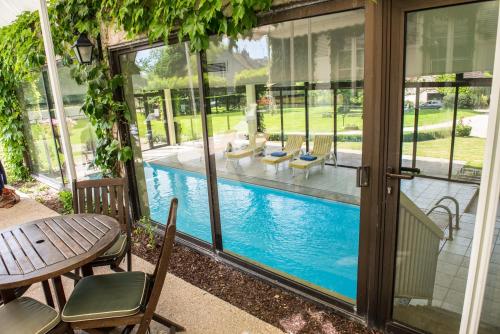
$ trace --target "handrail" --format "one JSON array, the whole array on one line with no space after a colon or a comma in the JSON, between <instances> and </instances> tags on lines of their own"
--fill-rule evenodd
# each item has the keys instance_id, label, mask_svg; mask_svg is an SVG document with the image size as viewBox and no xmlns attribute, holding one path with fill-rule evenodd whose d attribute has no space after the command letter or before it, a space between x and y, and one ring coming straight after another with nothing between
<instances>
[{"instance_id":1,"label":"handrail","mask_svg":"<svg viewBox=\"0 0 500 334\"><path fill-rule=\"evenodd\" d=\"M453 216L450 209L447 207L441 204L437 204L439 205L436 205L429 210L426 215L429 216L435 209L439 208L443 209L448 212L449 221L448 225L449 231L448 240L452 241L453 239L453 234L452 236L453 230L453 225L452 218Z\"/></svg>"},{"instance_id":2,"label":"handrail","mask_svg":"<svg viewBox=\"0 0 500 334\"><path fill-rule=\"evenodd\" d=\"M442 198L435 203L435 205L437 205L441 204L442 201L446 199L451 200L455 204L456 222L455 227L456 229L460 229L459 224L460 215L458 214L460 213L459 208L459 204L457 200L453 197L449 196L443 196Z\"/></svg>"}]
</instances>

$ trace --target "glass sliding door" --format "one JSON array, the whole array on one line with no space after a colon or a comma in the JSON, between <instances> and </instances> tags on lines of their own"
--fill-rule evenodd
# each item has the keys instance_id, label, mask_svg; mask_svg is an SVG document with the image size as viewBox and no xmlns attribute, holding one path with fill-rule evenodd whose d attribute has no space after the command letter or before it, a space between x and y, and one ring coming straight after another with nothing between
<instances>
[{"instance_id":1,"label":"glass sliding door","mask_svg":"<svg viewBox=\"0 0 500 334\"><path fill-rule=\"evenodd\" d=\"M356 186L356 169L335 166L335 118L339 122L338 135L352 135L360 143L362 136L362 103L364 10L355 10L259 27L233 41L226 38L213 39L207 52L207 72L209 88L207 100L209 104L207 119L211 130L216 166L219 207L224 251L277 274L352 304L356 301L360 214L360 190ZM361 156L360 145L345 150L342 159L358 166ZM344 127L340 128L341 116L336 103L347 108ZM345 129L349 123L357 123L357 128Z\"/></svg>"},{"instance_id":2,"label":"glass sliding door","mask_svg":"<svg viewBox=\"0 0 500 334\"><path fill-rule=\"evenodd\" d=\"M32 83L24 84L20 92L24 118L25 122L25 134L28 146L31 165L31 172L36 175L44 177L53 180L59 184L63 184L61 165L60 166L59 144L54 136L54 128L55 118L53 112L49 106L49 100L41 71L37 80Z\"/></svg>"},{"instance_id":3,"label":"glass sliding door","mask_svg":"<svg viewBox=\"0 0 500 334\"><path fill-rule=\"evenodd\" d=\"M392 123L399 133L391 132L389 145L400 152L399 161L390 160L403 175L388 174L388 209L397 217L395 267L392 318L398 322L431 333L458 333L462 314L476 215L478 185L481 175L488 116L488 107L497 27L498 1L484 1L475 3L428 9L432 2L421 2L421 10L401 11L401 27L396 22L393 35L405 30L403 45L405 53L403 82L394 83L394 95L400 88L402 100L398 95L399 109L390 111L399 124ZM496 296L495 265L496 258L493 249L490 281L483 314L482 333L497 333L500 326ZM390 203L395 185L399 190L399 201L393 212ZM419 172L424 175L442 179L417 177Z\"/></svg>"},{"instance_id":4,"label":"glass sliding door","mask_svg":"<svg viewBox=\"0 0 500 334\"><path fill-rule=\"evenodd\" d=\"M119 58L122 72L125 78L125 98L131 113L130 133L134 155L135 176L139 195L142 215L148 217L161 224L165 224L168 213L169 202L172 197L179 197L178 222L178 231L209 244L212 239L211 235L207 185L205 174L205 148L203 144L199 100L196 57L190 53L188 43L181 43L122 54Z\"/></svg>"}]
</instances>

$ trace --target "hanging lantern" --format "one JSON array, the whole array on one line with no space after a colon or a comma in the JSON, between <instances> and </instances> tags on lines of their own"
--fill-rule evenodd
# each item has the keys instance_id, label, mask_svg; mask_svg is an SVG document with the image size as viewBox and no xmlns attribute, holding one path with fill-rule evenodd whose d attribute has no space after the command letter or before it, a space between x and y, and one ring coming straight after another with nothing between
<instances>
[{"instance_id":1,"label":"hanging lantern","mask_svg":"<svg viewBox=\"0 0 500 334\"><path fill-rule=\"evenodd\" d=\"M87 37L86 34L80 34L80 36L72 47L73 50L76 56L79 63L88 65L92 63L92 58L94 45L92 43Z\"/></svg>"}]
</instances>

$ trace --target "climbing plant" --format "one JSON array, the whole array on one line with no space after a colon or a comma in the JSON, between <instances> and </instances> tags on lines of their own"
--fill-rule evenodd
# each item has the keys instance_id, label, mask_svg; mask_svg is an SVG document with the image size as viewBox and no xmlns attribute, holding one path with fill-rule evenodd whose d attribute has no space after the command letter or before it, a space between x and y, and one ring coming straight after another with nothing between
<instances>
[{"instance_id":1,"label":"climbing plant","mask_svg":"<svg viewBox=\"0 0 500 334\"><path fill-rule=\"evenodd\" d=\"M24 13L12 24L0 29L0 137L6 168L11 178L15 180L25 179L30 175L25 162L26 141L23 132L22 110L17 92L20 88L21 83L29 80L34 70L39 68L44 64L45 60L43 45L39 39L40 31L38 16L36 13Z\"/></svg>"},{"instance_id":2,"label":"climbing plant","mask_svg":"<svg viewBox=\"0 0 500 334\"><path fill-rule=\"evenodd\" d=\"M64 66L71 66L72 77L79 83L87 85L87 95L82 110L96 129L97 144L95 162L104 174L115 175L119 170L119 161L125 161L131 158L132 153L130 147L122 147L116 137L115 123L127 119L128 115L125 105L112 97L115 89L121 85L122 80L121 76L112 76L105 55L101 51L93 65L85 66L74 63L70 46L81 32L96 42L100 42L101 26L113 26L126 32L130 39L145 35L150 41L167 40L175 33L179 40L189 40L192 51L200 51L208 48L210 35L227 35L232 38L255 26L257 22L257 12L268 10L273 0L105 0L101 1L85 0L51 0L49 8L49 14L56 53L62 57ZM4 132L1 140L6 158L6 165L14 171L16 178L26 178L29 174L23 162L26 143L23 135L21 109L16 93L20 88L20 83L34 79L29 77L35 71L40 69L45 60L37 13L24 13L13 24L0 30L0 129Z\"/></svg>"}]
</instances>

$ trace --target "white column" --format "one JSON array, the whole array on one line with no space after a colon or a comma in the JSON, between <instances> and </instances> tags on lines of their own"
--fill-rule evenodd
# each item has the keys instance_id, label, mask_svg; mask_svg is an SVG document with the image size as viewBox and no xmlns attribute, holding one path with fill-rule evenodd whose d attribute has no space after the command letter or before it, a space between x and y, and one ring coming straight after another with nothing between
<instances>
[{"instance_id":1,"label":"white column","mask_svg":"<svg viewBox=\"0 0 500 334\"><path fill-rule=\"evenodd\" d=\"M257 117L256 112L257 106L255 102L256 100L256 96L255 85L251 84L245 85L246 89L246 106L245 113L248 129L249 141L249 145L254 147L256 144L257 122Z\"/></svg>"},{"instance_id":2,"label":"white column","mask_svg":"<svg viewBox=\"0 0 500 334\"><path fill-rule=\"evenodd\" d=\"M167 124L169 133L169 137L170 145L175 145L176 143L176 138L174 122L173 109L171 93L171 89L165 89L163 90L164 94L166 108L167 122Z\"/></svg>"},{"instance_id":3,"label":"white column","mask_svg":"<svg viewBox=\"0 0 500 334\"><path fill-rule=\"evenodd\" d=\"M500 19L497 31L497 35L491 97L488 128L483 169L474 233L465 297L460 330L460 334L477 333L479 326L492 247L500 188L500 116L499 112L500 106Z\"/></svg>"},{"instance_id":4,"label":"white column","mask_svg":"<svg viewBox=\"0 0 500 334\"><path fill-rule=\"evenodd\" d=\"M67 127L62 98L59 79L52 38L46 0L39 0L40 5L39 10L40 20L43 39L48 68L48 73L55 106L56 118L58 120L61 137L61 144L65 160L66 171L66 175L70 183L76 178L76 173L69 136L69 132Z\"/></svg>"}]
</instances>

